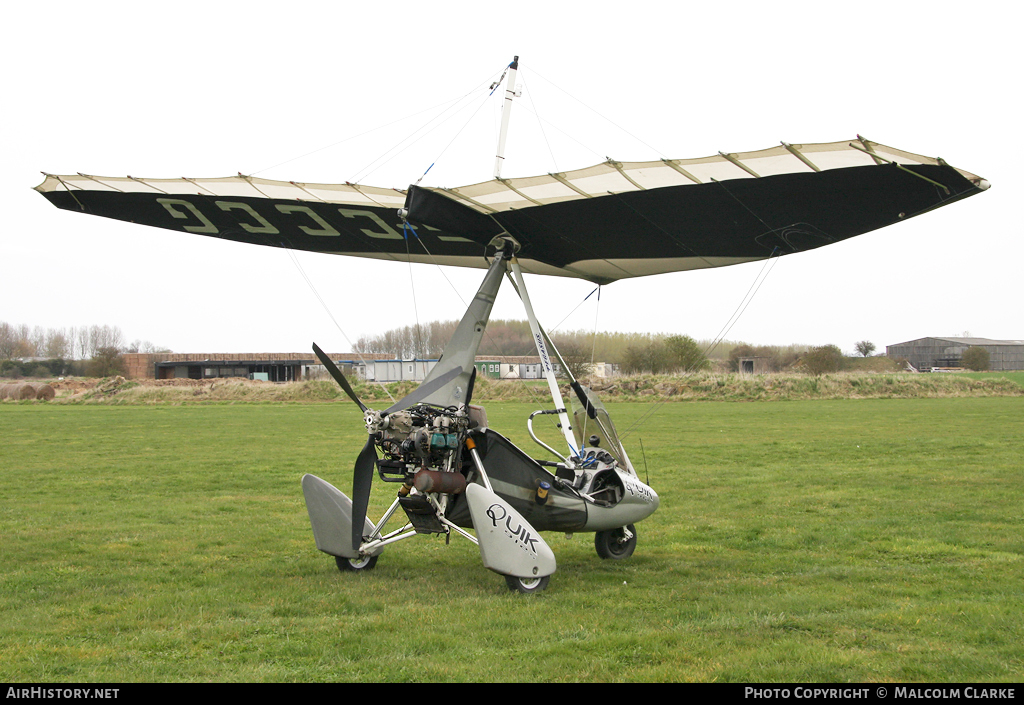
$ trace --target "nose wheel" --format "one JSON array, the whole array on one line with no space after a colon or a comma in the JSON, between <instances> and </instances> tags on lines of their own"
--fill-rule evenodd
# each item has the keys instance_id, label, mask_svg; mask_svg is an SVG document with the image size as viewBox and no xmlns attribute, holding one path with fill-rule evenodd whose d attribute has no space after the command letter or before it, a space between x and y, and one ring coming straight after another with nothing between
<instances>
[{"instance_id":1,"label":"nose wheel","mask_svg":"<svg viewBox=\"0 0 1024 705\"><path fill-rule=\"evenodd\" d=\"M508 588L513 591L525 594L531 594L540 592L547 588L550 580L550 576L546 576L539 578L524 578L506 575L505 578Z\"/></svg>"},{"instance_id":2,"label":"nose wheel","mask_svg":"<svg viewBox=\"0 0 1024 705\"><path fill-rule=\"evenodd\" d=\"M367 571L373 569L377 563L378 556L361 556L357 558L336 557L335 558L338 569L343 572L354 572Z\"/></svg>"},{"instance_id":3,"label":"nose wheel","mask_svg":"<svg viewBox=\"0 0 1024 705\"><path fill-rule=\"evenodd\" d=\"M637 539L635 528L632 524L621 528L605 531L595 532L595 547L598 555L603 559L625 559L632 555L636 547Z\"/></svg>"}]
</instances>

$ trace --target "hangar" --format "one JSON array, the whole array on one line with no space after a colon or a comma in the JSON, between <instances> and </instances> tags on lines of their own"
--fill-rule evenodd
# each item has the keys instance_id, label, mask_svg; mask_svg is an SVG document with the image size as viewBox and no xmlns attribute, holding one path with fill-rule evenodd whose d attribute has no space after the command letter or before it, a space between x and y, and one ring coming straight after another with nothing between
<instances>
[{"instance_id":1,"label":"hangar","mask_svg":"<svg viewBox=\"0 0 1024 705\"><path fill-rule=\"evenodd\" d=\"M886 356L893 359L905 358L917 371L930 371L934 368L953 368L960 367L963 353L970 347L982 347L988 351L990 358L990 371L1015 371L1024 370L1024 340L994 340L985 338L963 337L926 337L897 344L886 347Z\"/></svg>"},{"instance_id":2,"label":"hangar","mask_svg":"<svg viewBox=\"0 0 1024 705\"><path fill-rule=\"evenodd\" d=\"M320 364L311 354L301 353L129 353L124 355L128 379L212 379L237 377L275 382L297 381L304 378L309 367ZM351 357L350 353L343 357Z\"/></svg>"},{"instance_id":3,"label":"hangar","mask_svg":"<svg viewBox=\"0 0 1024 705\"><path fill-rule=\"evenodd\" d=\"M312 354L300 353L128 353L123 356L127 366L127 377L131 379L195 379L244 378L275 382L295 381L326 374L322 365ZM423 381L434 365L437 359L418 359L410 360L378 359L373 355L362 355L354 353L327 353L344 373L370 381ZM477 356L475 364L481 375L496 379L542 379L540 358L535 356ZM617 375L617 366L609 363L596 363L593 376L603 377ZM556 374L560 374L560 365L554 363Z\"/></svg>"},{"instance_id":4,"label":"hangar","mask_svg":"<svg viewBox=\"0 0 1024 705\"><path fill-rule=\"evenodd\" d=\"M128 379L189 379L204 380L224 378L243 378L274 382L291 382L318 376L325 371L319 360L311 353L133 353L124 355L127 365ZM370 381L388 382L405 380L422 381L437 360L409 360L377 359L372 355L359 355L352 353L329 353L329 357L339 365L345 374L354 375Z\"/></svg>"}]
</instances>

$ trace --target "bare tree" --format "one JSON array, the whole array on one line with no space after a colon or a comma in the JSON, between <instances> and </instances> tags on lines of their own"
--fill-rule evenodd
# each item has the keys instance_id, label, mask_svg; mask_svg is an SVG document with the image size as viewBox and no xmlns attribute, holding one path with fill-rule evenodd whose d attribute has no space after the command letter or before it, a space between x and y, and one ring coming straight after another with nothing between
<instances>
[{"instance_id":1,"label":"bare tree","mask_svg":"<svg viewBox=\"0 0 1024 705\"><path fill-rule=\"evenodd\" d=\"M52 359L62 359L64 360L72 358L72 343L64 329L47 329L45 341L42 352L45 357Z\"/></svg>"},{"instance_id":2,"label":"bare tree","mask_svg":"<svg viewBox=\"0 0 1024 705\"><path fill-rule=\"evenodd\" d=\"M32 351L29 356L37 357L43 355L46 341L46 331L40 326L34 326L29 336L29 343Z\"/></svg>"},{"instance_id":3,"label":"bare tree","mask_svg":"<svg viewBox=\"0 0 1024 705\"><path fill-rule=\"evenodd\" d=\"M567 371L573 378L579 380L593 373L594 367L589 351L585 350L577 341L569 340L562 340L556 344L562 359L568 369ZM567 378L564 370L561 376Z\"/></svg>"},{"instance_id":4,"label":"bare tree","mask_svg":"<svg viewBox=\"0 0 1024 705\"><path fill-rule=\"evenodd\" d=\"M13 353L15 338L13 326L5 322L0 322L0 360L5 360L13 357Z\"/></svg>"},{"instance_id":5,"label":"bare tree","mask_svg":"<svg viewBox=\"0 0 1024 705\"><path fill-rule=\"evenodd\" d=\"M867 340L856 342L855 347L856 351L863 357L868 357L874 352L876 348L875 344Z\"/></svg>"},{"instance_id":6,"label":"bare tree","mask_svg":"<svg viewBox=\"0 0 1024 705\"><path fill-rule=\"evenodd\" d=\"M76 351L75 359L83 360L91 358L93 353L93 348L90 343L90 332L88 327L83 326L78 329L75 337Z\"/></svg>"}]
</instances>

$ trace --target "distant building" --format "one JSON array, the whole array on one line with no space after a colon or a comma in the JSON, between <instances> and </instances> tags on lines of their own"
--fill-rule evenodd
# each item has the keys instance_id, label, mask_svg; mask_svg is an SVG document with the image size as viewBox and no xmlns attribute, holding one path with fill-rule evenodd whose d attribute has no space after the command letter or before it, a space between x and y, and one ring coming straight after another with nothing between
<instances>
[{"instance_id":1,"label":"distant building","mask_svg":"<svg viewBox=\"0 0 1024 705\"><path fill-rule=\"evenodd\" d=\"M1024 370L1024 340L994 340L983 338L953 337L928 337L896 344L886 347L886 356L893 359L905 358L918 371L930 371L934 368L961 368L961 359L964 352L971 347L982 347L988 351L990 359L990 371L1007 371Z\"/></svg>"},{"instance_id":2,"label":"distant building","mask_svg":"<svg viewBox=\"0 0 1024 705\"><path fill-rule=\"evenodd\" d=\"M368 381L386 382L403 381L423 381L438 360L434 359L404 359L400 360L388 359L361 360L357 358L338 361L351 366L355 373Z\"/></svg>"},{"instance_id":3,"label":"distant building","mask_svg":"<svg viewBox=\"0 0 1024 705\"><path fill-rule=\"evenodd\" d=\"M326 368L310 353L129 353L124 355L129 379L193 379L244 378L275 382L288 382L326 374ZM372 355L328 353L329 357L344 373L368 381L387 382L424 380L438 360L434 359L413 359L409 360L377 359ZM539 356L478 356L474 363L480 375L495 379L543 379ZM603 377L617 375L617 364L596 363L594 376ZM560 364L552 363L556 374L561 374Z\"/></svg>"},{"instance_id":4,"label":"distant building","mask_svg":"<svg viewBox=\"0 0 1024 705\"><path fill-rule=\"evenodd\" d=\"M543 379L543 372L539 356L502 356L497 358L499 365L499 375L501 379ZM552 365L557 374L561 369L557 362Z\"/></svg>"},{"instance_id":5,"label":"distant building","mask_svg":"<svg viewBox=\"0 0 1024 705\"><path fill-rule=\"evenodd\" d=\"M260 379L276 382L294 381L305 378L308 368L320 365L311 353L128 353L123 356L126 362L128 379L196 379L237 378Z\"/></svg>"},{"instance_id":6,"label":"distant building","mask_svg":"<svg viewBox=\"0 0 1024 705\"><path fill-rule=\"evenodd\" d=\"M746 374L766 374L770 372L770 358L761 356L752 356L750 357L739 357L737 360L737 371Z\"/></svg>"},{"instance_id":7,"label":"distant building","mask_svg":"<svg viewBox=\"0 0 1024 705\"><path fill-rule=\"evenodd\" d=\"M500 360L488 357L477 356L474 364L477 369L478 375L484 376L489 378L500 379Z\"/></svg>"}]
</instances>

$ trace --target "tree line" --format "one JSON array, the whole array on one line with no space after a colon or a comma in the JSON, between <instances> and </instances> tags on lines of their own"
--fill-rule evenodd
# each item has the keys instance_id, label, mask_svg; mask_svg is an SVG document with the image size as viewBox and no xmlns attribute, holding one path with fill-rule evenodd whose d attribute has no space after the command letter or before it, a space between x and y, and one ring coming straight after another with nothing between
<instances>
[{"instance_id":1,"label":"tree line","mask_svg":"<svg viewBox=\"0 0 1024 705\"><path fill-rule=\"evenodd\" d=\"M592 371L591 361L617 364L623 374L651 373L656 374L686 373L712 369L739 373L741 358L756 358L758 370L768 372L801 371L817 375L853 369L882 369L884 360L870 363L877 346L869 340L858 341L853 348L861 359L846 357L837 345L752 345L744 342L696 340L685 335L609 332L575 331L555 331L550 336L575 377L584 377ZM395 328L378 335L360 337L355 346L355 352L387 358L410 358L433 359L440 356L459 323L452 320ZM490 321L477 354L501 356L532 356L537 353L528 321L495 319ZM987 368L986 362L975 362L974 357L982 355L985 351L972 349L963 362L970 369Z\"/></svg>"},{"instance_id":2,"label":"tree line","mask_svg":"<svg viewBox=\"0 0 1024 705\"><path fill-rule=\"evenodd\" d=\"M591 371L591 361L617 364L624 373L656 373L691 372L710 369L715 361L727 365L726 355L738 344L730 342L697 341L689 336L645 333L597 332L581 330L555 331L549 334L574 377L583 377ZM459 323L455 319L395 328L380 334L360 337L355 344L354 352L386 358L409 358L432 359L439 358ZM529 323L523 320L493 319L489 323L478 351L479 355L510 356L536 356L536 349ZM773 349L772 354L780 367L788 360L785 351Z\"/></svg>"},{"instance_id":3,"label":"tree line","mask_svg":"<svg viewBox=\"0 0 1024 705\"><path fill-rule=\"evenodd\" d=\"M759 369L771 372L799 369L816 375L850 368L850 360L834 345L811 347L805 345L759 346L730 341L698 341L686 335L584 331L575 330L550 333L554 342L574 377L581 378L592 372L592 362L614 363L626 374L646 373L666 374L717 369L739 372L741 358L759 358ZM128 342L118 326L98 325L63 328L44 328L0 321L0 376L38 376L42 374L85 374L107 376L123 372L122 353L172 352L141 339ZM392 359L435 359L440 357L457 327L457 319L395 328L376 335L359 337L352 352ZM537 353L528 321L495 319L489 322L478 352L482 355L507 356L532 356ZM973 348L964 356L964 366L973 369L988 369L985 349ZM855 343L856 352L866 359L877 348L867 340Z\"/></svg>"},{"instance_id":4,"label":"tree line","mask_svg":"<svg viewBox=\"0 0 1024 705\"><path fill-rule=\"evenodd\" d=\"M598 332L580 330L564 331L550 331L550 337L567 363L571 365L569 357L604 362L644 365L650 362L663 366L660 348L668 344L669 356L679 353L682 339L687 336L669 336L640 333ZM405 326L392 329L380 334L360 337L354 345L354 352L386 358L409 358L432 359L439 358L459 323L455 320ZM478 351L478 355L511 356L536 356L536 349L529 323L524 320L493 319L489 322ZM687 357L685 364L690 366L691 360ZM707 347L695 342L695 347Z\"/></svg>"},{"instance_id":5,"label":"tree line","mask_svg":"<svg viewBox=\"0 0 1024 705\"><path fill-rule=\"evenodd\" d=\"M105 376L122 373L124 368L122 354L133 352L171 352L148 341L138 340L127 342L119 326L95 325L60 328L46 328L24 324L11 324L0 320L0 375L7 377L41 376L75 374L94 376Z\"/></svg>"}]
</instances>

